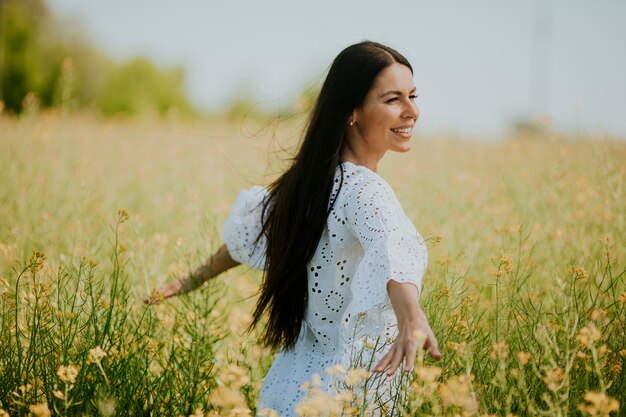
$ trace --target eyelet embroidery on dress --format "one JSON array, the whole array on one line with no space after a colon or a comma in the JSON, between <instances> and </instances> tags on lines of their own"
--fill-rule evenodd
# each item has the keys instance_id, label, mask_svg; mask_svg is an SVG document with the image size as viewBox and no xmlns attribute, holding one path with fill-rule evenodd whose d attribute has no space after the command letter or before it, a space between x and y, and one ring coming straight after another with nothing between
<instances>
[{"instance_id":1,"label":"eyelet embroidery on dress","mask_svg":"<svg viewBox=\"0 0 626 417\"><path fill-rule=\"evenodd\" d=\"M371 351L367 351L365 339L378 338L386 345L396 334L396 320L386 292L386 285L389 279L413 283L420 289L427 261L427 252L425 243L403 211L390 186L374 172L364 167L345 162L337 169L330 200L335 200L330 210L327 223L316 252L307 268L309 293L307 311L300 337L293 350L279 352L265 380L261 392L258 409L270 406L283 416L295 416L294 406L305 396L298 388L315 373L321 374L325 390L333 390L333 379L325 377L325 367L339 363L346 367L359 358L351 357L356 347L365 349L360 355L371 362ZM241 191L230 215L224 226L223 237L233 259L257 268L264 265L265 241L263 236L255 248L254 242L260 231L262 201L267 194L265 189L256 186L248 190ZM390 382L383 385L387 393L379 393L383 398L394 393ZM380 345L374 353L377 360L386 352Z\"/></svg>"}]
</instances>

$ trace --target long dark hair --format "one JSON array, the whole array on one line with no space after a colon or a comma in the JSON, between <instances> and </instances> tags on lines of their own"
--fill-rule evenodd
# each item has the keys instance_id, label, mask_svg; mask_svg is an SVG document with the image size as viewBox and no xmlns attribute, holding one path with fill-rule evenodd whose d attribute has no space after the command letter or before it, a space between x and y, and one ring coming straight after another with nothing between
<instances>
[{"instance_id":1,"label":"long dark hair","mask_svg":"<svg viewBox=\"0 0 626 417\"><path fill-rule=\"evenodd\" d=\"M289 168L268 188L269 192L263 207L262 233L267 240L265 270L259 298L254 311L251 328L255 326L267 311L268 319L266 332L262 338L262 343L273 348L285 347L290 350L296 343L306 311L308 291L306 267L314 255L333 203L330 199L336 169L339 164L348 122L353 111L362 105L365 98L379 74L387 67L396 62L405 65L412 71L410 64L402 55L393 49L375 42L366 41L346 47L333 61L310 116L301 145Z\"/></svg>"}]
</instances>

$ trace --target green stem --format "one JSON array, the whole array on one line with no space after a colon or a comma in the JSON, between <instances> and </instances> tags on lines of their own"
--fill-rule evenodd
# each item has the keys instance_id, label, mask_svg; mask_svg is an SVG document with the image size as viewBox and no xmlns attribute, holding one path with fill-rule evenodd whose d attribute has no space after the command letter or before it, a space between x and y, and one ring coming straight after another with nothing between
<instances>
[{"instance_id":1,"label":"green stem","mask_svg":"<svg viewBox=\"0 0 626 417\"><path fill-rule=\"evenodd\" d=\"M108 386L110 385L109 381L103 368L100 361L99 362L98 360L97 365L100 370L100 371L104 378L107 385Z\"/></svg>"}]
</instances>

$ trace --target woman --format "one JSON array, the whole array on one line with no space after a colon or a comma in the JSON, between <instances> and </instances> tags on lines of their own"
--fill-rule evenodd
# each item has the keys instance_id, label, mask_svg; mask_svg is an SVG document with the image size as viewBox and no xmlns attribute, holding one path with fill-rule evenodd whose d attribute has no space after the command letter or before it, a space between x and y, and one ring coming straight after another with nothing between
<instances>
[{"instance_id":1,"label":"woman","mask_svg":"<svg viewBox=\"0 0 626 417\"><path fill-rule=\"evenodd\" d=\"M412 129L419 116L411 66L402 55L387 46L367 41L345 48L333 62L313 110L300 148L287 171L266 189L256 186L241 192L223 230L224 245L203 265L188 277L168 284L159 290L163 298L185 293L224 271L241 263L265 270L259 300L253 314L253 327L267 315L267 331L262 340L267 347L281 349L265 379L259 400L259 408L270 407L284 416L294 415L294 408L305 394L299 388L315 374L322 375L324 388L332 390L337 382L323 371L336 363L346 367L368 366L376 361L372 371L382 377L381 394L371 399L381 404L378 413L388 412L386 403L394 394L391 382L395 372L403 361L405 370L412 369L417 350L424 347L436 359L440 358L436 339L419 304L419 291L427 260L425 243L403 211L390 186L376 174L378 163L387 151L404 152L410 150Z\"/></svg>"}]
</instances>

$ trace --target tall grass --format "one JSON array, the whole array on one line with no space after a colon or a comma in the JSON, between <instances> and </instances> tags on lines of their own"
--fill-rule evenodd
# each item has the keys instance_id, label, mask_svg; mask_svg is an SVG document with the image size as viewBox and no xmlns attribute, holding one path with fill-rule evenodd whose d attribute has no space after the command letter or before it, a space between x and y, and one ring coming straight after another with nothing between
<instances>
[{"instance_id":1,"label":"tall grass","mask_svg":"<svg viewBox=\"0 0 626 417\"><path fill-rule=\"evenodd\" d=\"M16 119L0 118L1 143L0 166L0 409L12 415L112 415L251 415L272 354L257 345L257 335L244 333L260 275L240 267L191 294L156 306L144 306L141 298L167 280L189 271L219 245L219 228L240 188L270 181L280 170L283 147L294 147L301 125L299 118L263 125L248 121L238 124L217 120L190 125L152 120L102 121L90 115L62 116L43 114ZM388 407L407 408L406 415L618 415L625 412L626 222L626 143L607 139L562 137L507 138L495 144L442 138L419 138L409 155L388 155L381 165L381 175L391 183L410 218L430 244L430 259L421 302L443 349L444 361L435 364L421 354L414 372L402 376L403 398ZM345 385L339 397L320 392L311 380L308 399L299 410L307 415L369 415L371 407L356 388L370 379L367 371L330 369Z\"/></svg>"},{"instance_id":2,"label":"tall grass","mask_svg":"<svg viewBox=\"0 0 626 417\"><path fill-rule=\"evenodd\" d=\"M125 262L123 244L118 240L120 227L129 217L122 210L115 226L115 241L109 265L102 266L82 258L75 266L62 266L55 270L45 266L45 255L38 252L15 269L10 289L3 294L1 311L2 347L0 351L0 396L4 409L12 415L25 415L32 405L45 403L59 415L116 415L143 415L151 411L164 415L190 414L197 406L208 407L207 395L215 385L215 344L226 333L214 308L221 294L219 288L213 287L185 299L183 305L163 311L140 306L129 290L130 282L122 266Z\"/></svg>"}]
</instances>

